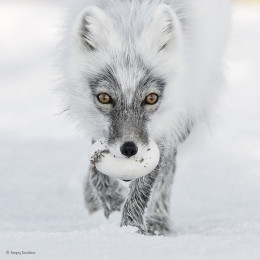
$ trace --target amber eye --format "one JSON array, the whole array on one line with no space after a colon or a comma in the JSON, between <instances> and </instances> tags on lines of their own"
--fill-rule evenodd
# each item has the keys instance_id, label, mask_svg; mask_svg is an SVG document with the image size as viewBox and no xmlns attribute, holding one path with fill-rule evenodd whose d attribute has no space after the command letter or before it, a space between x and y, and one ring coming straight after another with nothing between
<instances>
[{"instance_id":1,"label":"amber eye","mask_svg":"<svg viewBox=\"0 0 260 260\"><path fill-rule=\"evenodd\" d=\"M97 97L99 101L100 102L104 104L108 104L112 102L112 99L111 98L108 94L104 93L100 93L102 94L98 94Z\"/></svg>"},{"instance_id":2,"label":"amber eye","mask_svg":"<svg viewBox=\"0 0 260 260\"><path fill-rule=\"evenodd\" d=\"M157 103L158 99L158 95L154 93L150 93L152 94L147 95L145 99L145 103L148 104L152 105Z\"/></svg>"}]
</instances>

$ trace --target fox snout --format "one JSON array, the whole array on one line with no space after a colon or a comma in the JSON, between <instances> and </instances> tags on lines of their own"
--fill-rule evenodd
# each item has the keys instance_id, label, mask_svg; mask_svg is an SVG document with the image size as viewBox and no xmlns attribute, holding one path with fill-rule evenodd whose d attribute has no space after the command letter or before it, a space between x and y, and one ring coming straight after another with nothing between
<instances>
[{"instance_id":1,"label":"fox snout","mask_svg":"<svg viewBox=\"0 0 260 260\"><path fill-rule=\"evenodd\" d=\"M144 156L142 155L147 151L148 143L150 142L141 142L138 140L134 138L130 139L132 138L120 139L122 138L118 139L112 143L110 142L108 142L108 148L111 153L115 156L121 158L129 158L129 159L134 157L135 158Z\"/></svg>"},{"instance_id":2,"label":"fox snout","mask_svg":"<svg viewBox=\"0 0 260 260\"><path fill-rule=\"evenodd\" d=\"M131 157L137 154L138 150L138 148L135 143L131 141L132 142L125 142L120 148L121 153L127 157Z\"/></svg>"}]
</instances>

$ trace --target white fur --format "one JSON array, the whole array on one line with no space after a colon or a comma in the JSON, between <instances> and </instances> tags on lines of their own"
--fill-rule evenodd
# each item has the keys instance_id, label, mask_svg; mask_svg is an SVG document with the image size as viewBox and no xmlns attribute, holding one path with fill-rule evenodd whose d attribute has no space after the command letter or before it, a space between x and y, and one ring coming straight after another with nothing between
<instances>
[{"instance_id":1,"label":"white fur","mask_svg":"<svg viewBox=\"0 0 260 260\"><path fill-rule=\"evenodd\" d=\"M214 104L223 84L223 77L222 72L223 62L222 58L226 43L229 25L229 0L205 0L145 1L141 4L137 0L130 3L124 3L124 1L112 0L107 2L104 9L95 6L95 0L82 12L74 26L69 67L70 79L71 83L67 89L67 97L66 101L70 109L71 114L79 121L81 127L89 136L98 138L102 137L109 122L95 109L91 95L84 77L88 74L97 72L103 64L110 61L112 55L117 56L124 55L125 49L130 53L137 50L147 62L155 67L158 74L168 79L165 94L159 110L153 115L149 130L150 138L155 139L163 134L176 143L179 136L183 131L188 121L194 122L206 116L212 104ZM78 36L79 26L86 13L93 13L93 45L98 48L98 52L90 52L83 47ZM123 90L128 93L130 103L133 91L134 81L138 81L139 76L133 65L132 71L124 72L119 59L115 73L122 83ZM162 35L162 29L168 22L168 17L172 18L174 25L174 35ZM165 44L169 44L159 54L158 51ZM169 2L171 9L164 3Z\"/></svg>"},{"instance_id":2,"label":"white fur","mask_svg":"<svg viewBox=\"0 0 260 260\"><path fill-rule=\"evenodd\" d=\"M169 211L170 192L174 174L177 145L186 138L188 132L196 122L207 117L208 112L217 99L223 84L223 56L228 36L229 26L229 0L103 0L98 2L86 0L87 4L76 20L72 31L70 52L68 64L68 79L66 101L71 117L75 119L90 139L97 140L104 137L112 154L120 157L122 144L131 141L138 147L137 157L147 148L147 139L153 139L160 149L160 163L150 174L132 181L130 185L130 191L124 205L121 224L136 226L143 233L158 231L164 233L170 230ZM86 205L91 213L102 207L107 218L111 212L120 208L125 199L124 192L118 181L98 172L94 167L90 167L85 192ZM97 95L103 91L115 96L115 105L104 105L97 101ZM151 106L142 103L149 93L161 94L157 103ZM109 71L108 75L117 80L95 81L91 88L91 81L98 73L99 79L107 75L99 73L105 68ZM148 84L143 84L144 78L148 73L149 77ZM159 87L165 84L162 94Z\"/></svg>"}]
</instances>

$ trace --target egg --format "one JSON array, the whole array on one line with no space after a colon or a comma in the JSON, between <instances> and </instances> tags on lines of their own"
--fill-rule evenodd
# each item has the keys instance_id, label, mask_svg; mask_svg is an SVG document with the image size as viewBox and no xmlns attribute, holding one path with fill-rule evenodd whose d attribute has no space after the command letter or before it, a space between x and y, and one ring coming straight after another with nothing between
<instances>
[{"instance_id":1,"label":"egg","mask_svg":"<svg viewBox=\"0 0 260 260\"><path fill-rule=\"evenodd\" d=\"M123 180L131 180L142 177L150 173L155 169L159 162L160 158L160 153L159 149L157 145L153 140L149 140L147 148L145 152L141 158L135 157L129 157L131 158L123 157L117 157L109 151L109 147L104 137L96 141L92 146L90 153L90 160L91 164L94 168L100 172L109 176Z\"/></svg>"}]
</instances>

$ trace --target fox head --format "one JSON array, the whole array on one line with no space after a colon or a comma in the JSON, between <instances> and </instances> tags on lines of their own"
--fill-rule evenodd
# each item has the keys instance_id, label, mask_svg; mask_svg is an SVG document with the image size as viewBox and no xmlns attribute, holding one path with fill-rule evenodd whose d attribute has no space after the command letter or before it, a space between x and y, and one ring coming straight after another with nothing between
<instances>
[{"instance_id":1,"label":"fox head","mask_svg":"<svg viewBox=\"0 0 260 260\"><path fill-rule=\"evenodd\" d=\"M127 11L119 6L112 11L108 9L91 6L86 8L79 16L75 24L72 40L70 69L71 73L71 91L69 95L70 109L77 117L83 127L94 141L99 138L105 137L113 154L119 157L141 156L147 145L150 138L157 142L169 132L172 111L176 108L178 95L174 93L178 87L182 72L182 34L180 24L176 15L168 5L164 4L152 6L139 4L139 6L128 6Z\"/></svg>"}]
</instances>

